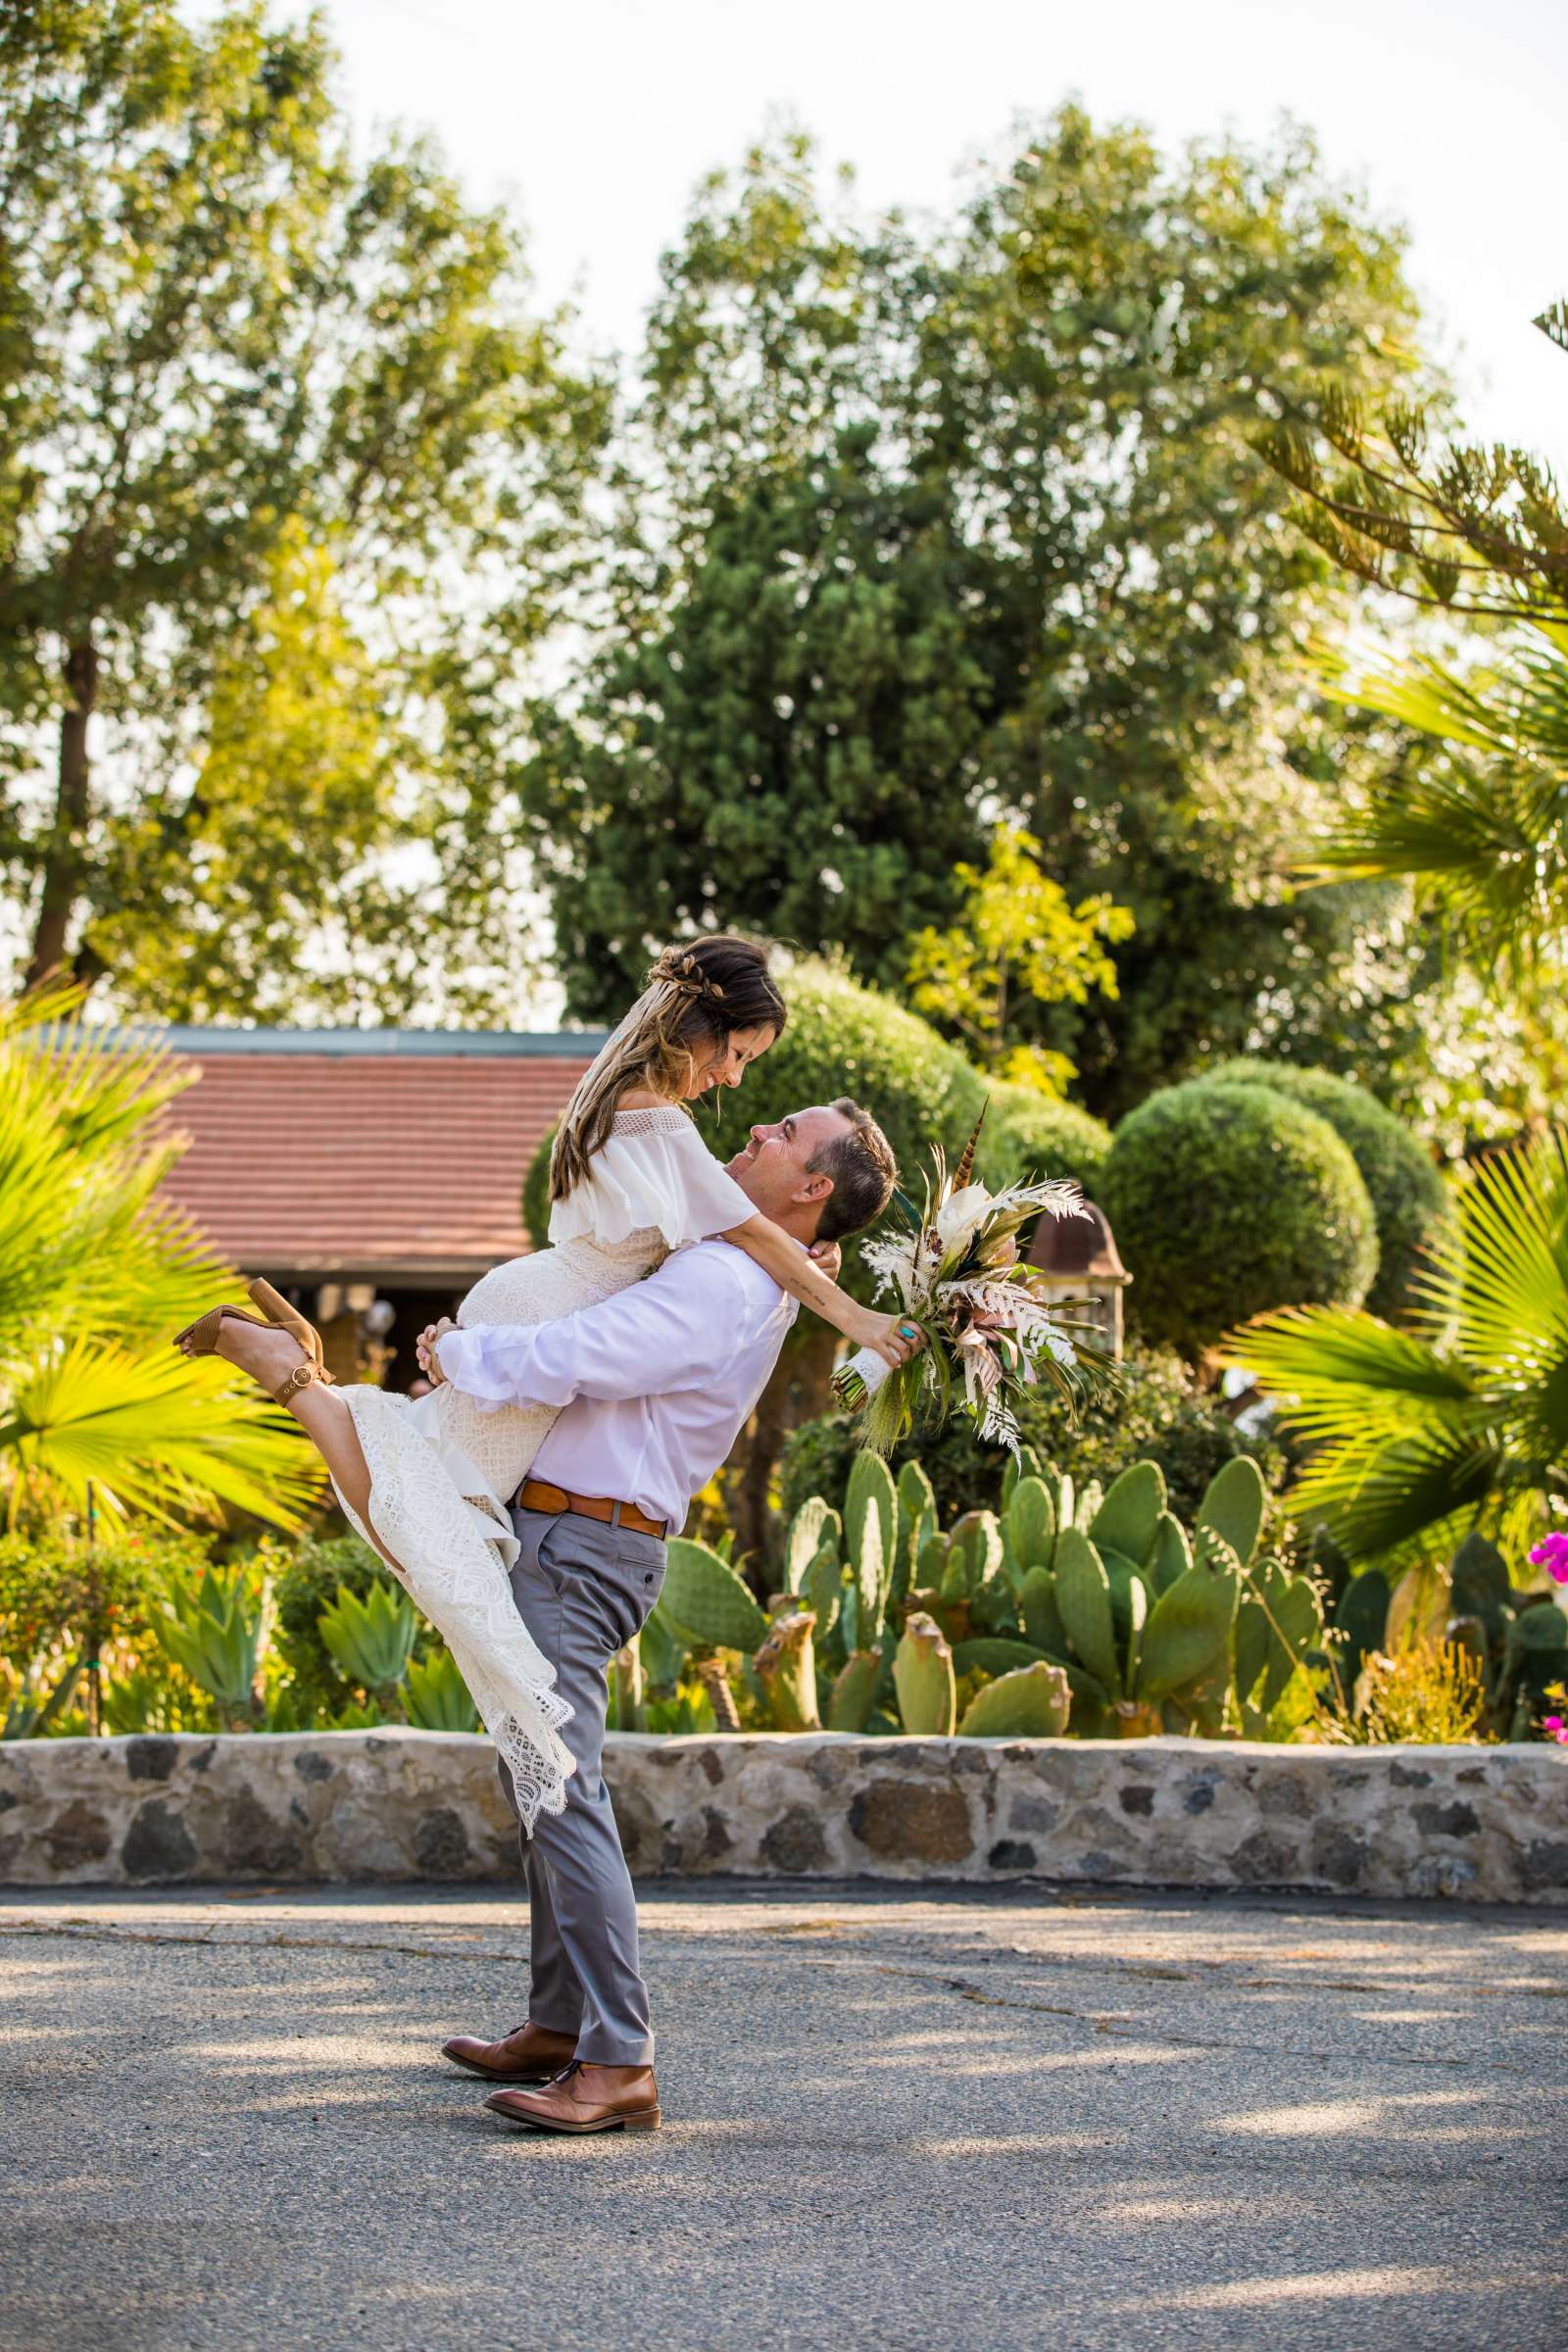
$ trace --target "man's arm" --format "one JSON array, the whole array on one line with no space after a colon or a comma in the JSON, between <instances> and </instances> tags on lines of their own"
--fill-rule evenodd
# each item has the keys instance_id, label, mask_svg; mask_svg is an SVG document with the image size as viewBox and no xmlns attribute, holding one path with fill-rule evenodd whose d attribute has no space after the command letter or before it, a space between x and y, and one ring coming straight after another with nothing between
<instances>
[{"instance_id":1,"label":"man's arm","mask_svg":"<svg viewBox=\"0 0 1568 2352\"><path fill-rule=\"evenodd\" d=\"M432 1350L443 1378L489 1409L533 1402L564 1407L579 1395L610 1401L643 1396L662 1387L694 1387L721 1373L748 1332L754 1313L741 1279L716 1250L685 1250L668 1259L657 1272L595 1305L536 1326L491 1325L448 1329Z\"/></svg>"}]
</instances>

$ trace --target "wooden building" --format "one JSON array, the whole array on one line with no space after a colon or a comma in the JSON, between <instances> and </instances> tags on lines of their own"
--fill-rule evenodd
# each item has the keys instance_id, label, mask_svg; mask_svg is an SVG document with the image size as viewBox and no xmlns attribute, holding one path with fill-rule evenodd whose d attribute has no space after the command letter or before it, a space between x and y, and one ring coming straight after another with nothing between
<instances>
[{"instance_id":1,"label":"wooden building","mask_svg":"<svg viewBox=\"0 0 1568 2352\"><path fill-rule=\"evenodd\" d=\"M176 1028L168 1043L200 1076L170 1109L169 1125L190 1139L163 1191L246 1276L263 1275L322 1326L331 1368L340 1379L383 1372L389 1386L405 1389L417 1374L413 1339L424 1322L450 1311L481 1273L530 1248L520 1209L521 1187L537 1148L604 1040L605 1032L521 1033Z\"/></svg>"}]
</instances>

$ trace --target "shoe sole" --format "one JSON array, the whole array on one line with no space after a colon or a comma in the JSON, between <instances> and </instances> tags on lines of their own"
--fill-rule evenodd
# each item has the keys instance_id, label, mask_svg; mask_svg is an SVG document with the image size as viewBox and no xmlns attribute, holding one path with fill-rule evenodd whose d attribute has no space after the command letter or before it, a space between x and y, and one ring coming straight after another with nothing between
<instances>
[{"instance_id":1,"label":"shoe sole","mask_svg":"<svg viewBox=\"0 0 1568 2352\"><path fill-rule=\"evenodd\" d=\"M633 2131L653 2131L662 2128L662 2115L658 2109L643 2114L578 2123L543 2118L524 2118L491 2106L487 2101L486 2106L503 2122L522 2131L568 2135L581 2135L620 2130Z\"/></svg>"}]
</instances>

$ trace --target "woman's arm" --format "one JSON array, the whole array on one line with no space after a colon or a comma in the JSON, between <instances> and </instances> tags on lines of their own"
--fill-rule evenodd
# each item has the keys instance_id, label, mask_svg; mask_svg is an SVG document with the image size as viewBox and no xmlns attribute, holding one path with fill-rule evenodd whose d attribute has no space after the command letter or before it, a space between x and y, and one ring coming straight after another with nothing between
<instances>
[{"instance_id":1,"label":"woman's arm","mask_svg":"<svg viewBox=\"0 0 1568 2352\"><path fill-rule=\"evenodd\" d=\"M918 1327L905 1317L880 1313L858 1303L814 1264L800 1243L769 1219L759 1215L725 1232L721 1237L753 1257L789 1294L858 1345L871 1348L894 1368L914 1354L924 1343Z\"/></svg>"}]
</instances>

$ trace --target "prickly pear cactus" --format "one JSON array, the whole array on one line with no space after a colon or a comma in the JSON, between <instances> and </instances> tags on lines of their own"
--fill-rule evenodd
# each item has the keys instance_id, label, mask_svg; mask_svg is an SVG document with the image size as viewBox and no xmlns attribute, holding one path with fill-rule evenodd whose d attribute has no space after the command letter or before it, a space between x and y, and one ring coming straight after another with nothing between
<instances>
[{"instance_id":1,"label":"prickly pear cactus","mask_svg":"<svg viewBox=\"0 0 1568 2352\"><path fill-rule=\"evenodd\" d=\"M1256 1464L1250 1456L1238 1455L1220 1469L1206 1488L1195 1523L1195 1536L1210 1529L1226 1542L1243 1567L1250 1561L1262 1524L1266 1500L1266 1488Z\"/></svg>"},{"instance_id":2,"label":"prickly pear cactus","mask_svg":"<svg viewBox=\"0 0 1568 2352\"><path fill-rule=\"evenodd\" d=\"M753 1667L764 1693L775 1730L794 1733L819 1729L813 1642L814 1618L809 1610L800 1610L778 1618L754 1655Z\"/></svg>"},{"instance_id":3,"label":"prickly pear cactus","mask_svg":"<svg viewBox=\"0 0 1568 2352\"><path fill-rule=\"evenodd\" d=\"M1386 1577L1378 1570L1366 1570L1351 1579L1340 1598L1326 1646L1344 1703L1349 1705L1366 1657L1382 1645L1387 1619L1390 1589Z\"/></svg>"},{"instance_id":4,"label":"prickly pear cactus","mask_svg":"<svg viewBox=\"0 0 1568 2352\"><path fill-rule=\"evenodd\" d=\"M1109 1583L1100 1554L1084 1534L1068 1525L1058 1536L1055 1549L1054 1592L1058 1613L1075 1655L1111 1695L1119 1690L1119 1668Z\"/></svg>"},{"instance_id":5,"label":"prickly pear cactus","mask_svg":"<svg viewBox=\"0 0 1568 2352\"><path fill-rule=\"evenodd\" d=\"M898 1518L894 1564L884 1614L888 1621L896 1624L902 1602L917 1577L919 1557L926 1543L939 1535L939 1521L935 1495L928 1477L920 1463L912 1460L904 1465L897 1484Z\"/></svg>"},{"instance_id":6,"label":"prickly pear cactus","mask_svg":"<svg viewBox=\"0 0 1568 2352\"><path fill-rule=\"evenodd\" d=\"M1323 1640L1322 1602L1310 1578L1293 1574L1273 1558L1254 1563L1248 1576L1235 1625L1233 1681L1247 1729L1256 1729L1277 1703L1298 1666Z\"/></svg>"},{"instance_id":7,"label":"prickly pear cactus","mask_svg":"<svg viewBox=\"0 0 1568 2352\"><path fill-rule=\"evenodd\" d=\"M933 1619L923 1612L914 1612L906 1623L894 1659L893 1676L904 1730L909 1735L951 1737L956 1725L956 1694L953 1650Z\"/></svg>"},{"instance_id":8,"label":"prickly pear cactus","mask_svg":"<svg viewBox=\"0 0 1568 2352\"><path fill-rule=\"evenodd\" d=\"M1238 1603L1238 1580L1199 1561L1157 1599L1142 1633L1139 1695L1144 1701L1168 1696L1205 1676L1225 1654Z\"/></svg>"},{"instance_id":9,"label":"prickly pear cactus","mask_svg":"<svg viewBox=\"0 0 1568 2352\"><path fill-rule=\"evenodd\" d=\"M1171 1587L1192 1564L1192 1553L1185 1530L1169 1511L1160 1514L1148 1571L1151 1586L1155 1598Z\"/></svg>"},{"instance_id":10,"label":"prickly pear cactus","mask_svg":"<svg viewBox=\"0 0 1568 2352\"><path fill-rule=\"evenodd\" d=\"M745 1585L718 1555L700 1543L679 1537L667 1543L665 1576L661 1600L666 1614L697 1642L754 1652L767 1635L767 1621Z\"/></svg>"},{"instance_id":11,"label":"prickly pear cactus","mask_svg":"<svg viewBox=\"0 0 1568 2352\"><path fill-rule=\"evenodd\" d=\"M1062 1668L1041 1661L1003 1675L979 1690L956 1727L961 1738L1057 1738L1066 1728L1072 1700L1067 1677Z\"/></svg>"},{"instance_id":12,"label":"prickly pear cactus","mask_svg":"<svg viewBox=\"0 0 1568 2352\"><path fill-rule=\"evenodd\" d=\"M830 1541L836 1554L842 1543L842 1523L839 1515L821 1496L812 1496L801 1505L791 1522L786 1541L784 1560L784 1591L799 1595L807 1590L807 1577L824 1544Z\"/></svg>"},{"instance_id":13,"label":"prickly pear cactus","mask_svg":"<svg viewBox=\"0 0 1568 2352\"><path fill-rule=\"evenodd\" d=\"M1001 1508L1004 1514L1007 1511L1017 1486L1021 1481L1031 1478L1047 1480L1054 1484L1057 1475L1053 1465L1044 1464L1035 1448L1021 1445L1016 1453L1010 1455L1004 1472L1000 1500Z\"/></svg>"},{"instance_id":14,"label":"prickly pear cactus","mask_svg":"<svg viewBox=\"0 0 1568 2352\"><path fill-rule=\"evenodd\" d=\"M860 1650L852 1655L833 1681L826 1708L826 1728L832 1731L858 1733L863 1731L873 1709L884 1664L880 1650Z\"/></svg>"},{"instance_id":15,"label":"prickly pear cactus","mask_svg":"<svg viewBox=\"0 0 1568 2352\"><path fill-rule=\"evenodd\" d=\"M1134 1464L1113 1480L1087 1532L1102 1554L1108 1547L1142 1566L1151 1557L1166 1502L1165 1480L1158 1464L1145 1459Z\"/></svg>"},{"instance_id":16,"label":"prickly pear cactus","mask_svg":"<svg viewBox=\"0 0 1568 2352\"><path fill-rule=\"evenodd\" d=\"M843 1571L836 1543L829 1529L804 1580L801 1597L811 1609L816 1619L816 1638L819 1648L826 1643L838 1624L844 1588Z\"/></svg>"},{"instance_id":17,"label":"prickly pear cactus","mask_svg":"<svg viewBox=\"0 0 1568 2352\"><path fill-rule=\"evenodd\" d=\"M1056 1530L1054 1505L1050 1492L1043 1480L1031 1477L1016 1481L1004 1510L1004 1527L1005 1540L1019 1574L1026 1577L1034 1569L1051 1569Z\"/></svg>"},{"instance_id":18,"label":"prickly pear cactus","mask_svg":"<svg viewBox=\"0 0 1568 2352\"><path fill-rule=\"evenodd\" d=\"M972 1594L984 1584L1000 1575L1003 1559L1003 1544L1001 1526L995 1514L987 1510L966 1512L956 1520L948 1539L949 1563L960 1563L961 1592Z\"/></svg>"}]
</instances>

